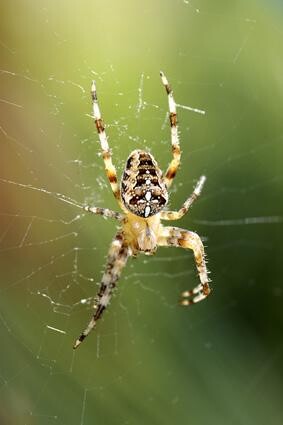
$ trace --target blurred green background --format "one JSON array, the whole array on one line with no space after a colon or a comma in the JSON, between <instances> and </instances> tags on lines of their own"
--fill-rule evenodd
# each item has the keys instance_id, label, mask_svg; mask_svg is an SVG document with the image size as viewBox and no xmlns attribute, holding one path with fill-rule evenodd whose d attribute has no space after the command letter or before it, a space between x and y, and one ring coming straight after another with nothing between
<instances>
[{"instance_id":1,"label":"blurred green background","mask_svg":"<svg viewBox=\"0 0 283 425\"><path fill-rule=\"evenodd\" d=\"M113 425L176 424L211 425L278 425L283 423L282 390L282 249L283 61L282 38L283 9L280 2L245 0L125 1L46 1L10 1L2 5L0 47L1 51L0 94L1 117L0 294L0 425L47 424ZM80 301L95 295L116 224L94 216L84 216L79 209L61 202L42 191L29 189L27 185L70 196L78 202L118 209L107 183L91 116L90 82L95 79L110 142L119 174L130 151L137 148L150 149L164 169L170 158L170 134L167 116L167 100L159 78L159 69L164 71L173 87L178 109L183 163L172 189L170 207L177 209L191 192L197 178L204 173L208 178L202 197L187 216L174 224L197 232L204 237L214 291L210 298L191 309L182 309L177 303L181 291L193 287L197 282L192 253L176 249L160 249L154 258L142 257L129 261L111 305L97 329L74 354L71 345L90 317L91 305ZM205 116L188 110L184 106L204 109Z\"/></svg>"}]
</instances>

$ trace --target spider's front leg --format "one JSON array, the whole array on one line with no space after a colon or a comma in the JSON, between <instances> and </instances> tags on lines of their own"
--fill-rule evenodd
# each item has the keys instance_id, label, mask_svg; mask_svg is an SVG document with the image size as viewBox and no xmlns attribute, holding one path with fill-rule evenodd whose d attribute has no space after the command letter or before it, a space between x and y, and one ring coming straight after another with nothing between
<instances>
[{"instance_id":1,"label":"spider's front leg","mask_svg":"<svg viewBox=\"0 0 283 425\"><path fill-rule=\"evenodd\" d=\"M118 182L117 175L115 167L112 162L112 158L111 151L109 147L107 137L98 102L95 82L93 81L91 88L91 94L93 109L93 115L101 146L103 159L104 160L106 173L111 186L112 191L120 206L123 208L120 197L120 190Z\"/></svg>"},{"instance_id":2,"label":"spider's front leg","mask_svg":"<svg viewBox=\"0 0 283 425\"><path fill-rule=\"evenodd\" d=\"M128 258L131 254L131 248L125 244L123 233L120 231L115 237L111 245L109 252L105 271L102 278L99 291L96 298L97 300L94 307L95 311L91 318L91 319L87 326L75 342L73 348L76 349L88 335L96 325L97 321L99 320L110 301L112 293L121 274L122 270L126 263Z\"/></svg>"},{"instance_id":3,"label":"spider's front leg","mask_svg":"<svg viewBox=\"0 0 283 425\"><path fill-rule=\"evenodd\" d=\"M165 88L168 97L169 115L171 131L171 141L173 158L169 165L164 178L167 188L170 186L175 176L180 164L181 156L181 152L179 142L178 132L177 111L176 104L173 96L173 92L164 73L160 70L161 81Z\"/></svg>"},{"instance_id":4,"label":"spider's front leg","mask_svg":"<svg viewBox=\"0 0 283 425\"><path fill-rule=\"evenodd\" d=\"M200 284L191 290L184 291L182 294L181 304L186 306L197 303L207 297L211 291L209 284L208 272L206 267L204 247L200 238L196 233L174 227L163 227L161 234L158 240L158 246L172 246L185 248L194 250L193 251L200 281Z\"/></svg>"}]
</instances>

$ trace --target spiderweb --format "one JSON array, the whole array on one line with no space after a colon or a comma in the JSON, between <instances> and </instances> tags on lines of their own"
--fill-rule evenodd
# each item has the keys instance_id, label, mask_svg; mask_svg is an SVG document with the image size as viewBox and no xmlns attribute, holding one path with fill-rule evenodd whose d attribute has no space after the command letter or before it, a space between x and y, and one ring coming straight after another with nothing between
<instances>
[{"instance_id":1,"label":"spiderweb","mask_svg":"<svg viewBox=\"0 0 283 425\"><path fill-rule=\"evenodd\" d=\"M223 2L184 1L138 5L123 3L128 13L117 22L118 6L112 2L103 6L89 2L84 7L64 2L56 7L48 2L27 2L25 11L18 1L6 7L8 26L4 25L0 46L3 59L0 72L1 92L1 159L0 254L1 268L0 327L2 347L0 371L0 421L4 424L151 424L188 423L189 417L196 423L265 423L272 413L274 425L280 423L282 411L279 396L282 385L279 373L282 344L279 340L280 307L283 291L280 275L280 243L278 235L282 228L282 123L280 118L279 71L282 60L278 41L283 32L269 8L261 9L254 3L236 2L233 7ZM191 253L175 249L160 249L154 258L141 257L129 261L109 309L97 328L75 353L71 345L90 318L93 297L96 293L110 242L116 231L116 223L83 213L82 205L91 205L118 210L105 175L97 137L92 121L89 91L91 79L96 79L99 99L116 167L120 176L129 151L138 148L149 149L164 169L171 157L167 102L158 74L161 64L173 88L178 108L183 163L171 191L170 207L177 209L191 192L198 177L206 173L208 181L200 200L178 226L198 231L205 243L215 289L212 298L191 311L177 307L179 293L196 285L197 278ZM268 32L273 41L273 52L264 39ZM91 31L87 10L97 27ZM13 15L15 6L25 19ZM266 316L274 329L268 332ZM108 33L103 33L106 15ZM113 47L122 46L119 56ZM129 33L134 34L135 41L127 39ZM105 47L93 46L99 40Z\"/></svg>"}]
</instances>

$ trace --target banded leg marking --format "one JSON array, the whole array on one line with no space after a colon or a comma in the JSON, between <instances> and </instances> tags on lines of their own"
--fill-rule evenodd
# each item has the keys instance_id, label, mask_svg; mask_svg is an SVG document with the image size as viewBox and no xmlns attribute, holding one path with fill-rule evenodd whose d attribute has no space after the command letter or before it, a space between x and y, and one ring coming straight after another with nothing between
<instances>
[{"instance_id":1,"label":"banded leg marking","mask_svg":"<svg viewBox=\"0 0 283 425\"><path fill-rule=\"evenodd\" d=\"M166 77L162 71L160 73L161 79L166 91L168 97L169 115L171 131L171 141L173 158L170 163L164 177L167 188L170 186L176 174L180 164L181 156L181 152L179 142L177 121L177 117L176 104L174 99L172 90L170 86Z\"/></svg>"},{"instance_id":2,"label":"banded leg marking","mask_svg":"<svg viewBox=\"0 0 283 425\"><path fill-rule=\"evenodd\" d=\"M106 218L112 218L121 221L124 219L124 215L118 212L105 208L95 207L90 206L86 206L85 205L84 210L93 214L100 215Z\"/></svg>"},{"instance_id":3,"label":"banded leg marking","mask_svg":"<svg viewBox=\"0 0 283 425\"><path fill-rule=\"evenodd\" d=\"M131 250L126 244L125 246L123 236L120 231L114 239L111 245L109 252L105 271L102 278L99 291L97 295L95 305L94 304L95 311L86 327L75 342L72 348L76 349L95 327L97 322L101 317L103 313L110 301L113 290L114 289L128 258L131 254Z\"/></svg>"},{"instance_id":4,"label":"banded leg marking","mask_svg":"<svg viewBox=\"0 0 283 425\"><path fill-rule=\"evenodd\" d=\"M200 284L193 289L185 291L181 294L182 298L180 302L182 305L187 306L198 302L206 298L210 294L211 290L209 284L208 271L206 267L204 247L200 238L196 233L174 227L164 227L161 235L158 241L158 246L171 246L180 247L193 250L196 265L200 281Z\"/></svg>"},{"instance_id":5,"label":"banded leg marking","mask_svg":"<svg viewBox=\"0 0 283 425\"><path fill-rule=\"evenodd\" d=\"M94 80L91 87L91 94L93 109L93 115L101 146L103 159L105 164L106 173L112 189L114 195L116 199L120 202L120 189L118 183L116 170L112 162L111 152L108 143L104 124L102 119L97 97L96 86Z\"/></svg>"},{"instance_id":6,"label":"banded leg marking","mask_svg":"<svg viewBox=\"0 0 283 425\"><path fill-rule=\"evenodd\" d=\"M194 202L200 195L207 177L201 176L193 192L189 198L185 201L183 205L179 211L162 211L160 217L164 220L176 220L182 218L188 211L191 207Z\"/></svg>"}]
</instances>

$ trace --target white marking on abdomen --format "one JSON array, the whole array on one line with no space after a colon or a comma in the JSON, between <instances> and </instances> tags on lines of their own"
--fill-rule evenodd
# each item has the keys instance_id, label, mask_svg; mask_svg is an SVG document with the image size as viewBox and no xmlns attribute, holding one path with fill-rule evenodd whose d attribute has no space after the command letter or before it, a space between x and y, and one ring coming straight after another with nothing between
<instances>
[{"instance_id":1,"label":"white marking on abdomen","mask_svg":"<svg viewBox=\"0 0 283 425\"><path fill-rule=\"evenodd\" d=\"M148 201L150 201L152 195L150 191L147 191L145 195L145 199Z\"/></svg>"},{"instance_id":2,"label":"white marking on abdomen","mask_svg":"<svg viewBox=\"0 0 283 425\"><path fill-rule=\"evenodd\" d=\"M145 210L144 211L144 216L147 217L149 216L151 210L150 206L146 206Z\"/></svg>"}]
</instances>

